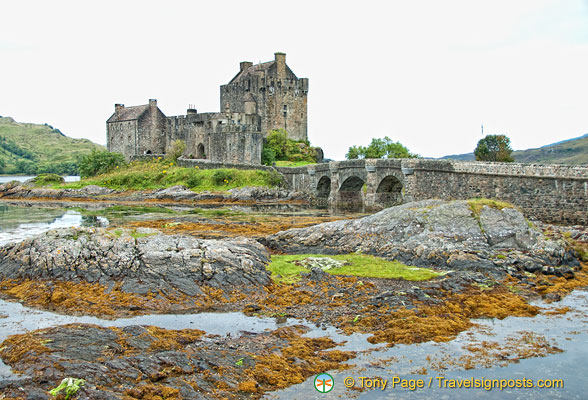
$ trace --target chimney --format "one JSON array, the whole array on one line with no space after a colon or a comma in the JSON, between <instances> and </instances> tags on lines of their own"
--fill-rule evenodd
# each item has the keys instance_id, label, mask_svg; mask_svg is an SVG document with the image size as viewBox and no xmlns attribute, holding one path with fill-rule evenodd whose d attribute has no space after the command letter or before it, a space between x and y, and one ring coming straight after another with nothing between
<instances>
[{"instance_id":1,"label":"chimney","mask_svg":"<svg viewBox=\"0 0 588 400\"><path fill-rule=\"evenodd\" d=\"M275 60L277 67L277 71L278 79L285 79L286 75L286 53L276 52L275 55Z\"/></svg>"},{"instance_id":2,"label":"chimney","mask_svg":"<svg viewBox=\"0 0 588 400\"><path fill-rule=\"evenodd\" d=\"M244 61L240 62L240 71L243 71L247 69L253 65L253 63L248 61Z\"/></svg>"},{"instance_id":3,"label":"chimney","mask_svg":"<svg viewBox=\"0 0 588 400\"><path fill-rule=\"evenodd\" d=\"M149 111L152 116L158 115L157 114L157 100L155 99L149 99Z\"/></svg>"},{"instance_id":4,"label":"chimney","mask_svg":"<svg viewBox=\"0 0 588 400\"><path fill-rule=\"evenodd\" d=\"M119 116L121 111L125 108L124 105L125 104L115 104L115 114L117 117Z\"/></svg>"}]
</instances>

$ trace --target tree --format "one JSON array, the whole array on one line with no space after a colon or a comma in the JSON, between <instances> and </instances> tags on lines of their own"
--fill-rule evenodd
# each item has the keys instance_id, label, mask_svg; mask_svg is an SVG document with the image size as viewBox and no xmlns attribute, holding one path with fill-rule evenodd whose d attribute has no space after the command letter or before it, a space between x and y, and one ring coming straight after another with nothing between
<instances>
[{"instance_id":1,"label":"tree","mask_svg":"<svg viewBox=\"0 0 588 400\"><path fill-rule=\"evenodd\" d=\"M387 136L382 139L380 138L373 138L369 146L366 147L362 146L351 146L346 155L346 159L382 158L417 158L419 156L410 152L405 146L398 142L394 142Z\"/></svg>"},{"instance_id":2,"label":"tree","mask_svg":"<svg viewBox=\"0 0 588 400\"><path fill-rule=\"evenodd\" d=\"M2 158L0 158L0 173L3 173L4 172L5 164L5 160Z\"/></svg>"},{"instance_id":3,"label":"tree","mask_svg":"<svg viewBox=\"0 0 588 400\"><path fill-rule=\"evenodd\" d=\"M113 153L106 150L103 151L94 150L89 154L82 157L78 163L80 175L83 177L89 177L109 172L117 167L126 165L123 154L117 153Z\"/></svg>"},{"instance_id":4,"label":"tree","mask_svg":"<svg viewBox=\"0 0 588 400\"><path fill-rule=\"evenodd\" d=\"M311 146L309 142L304 140L298 141L287 138L287 132L283 129L277 129L270 132L264 142L262 152L262 163L266 165L270 165L275 161L291 161L295 162L304 161L313 163L317 161L318 153L317 148Z\"/></svg>"},{"instance_id":5,"label":"tree","mask_svg":"<svg viewBox=\"0 0 588 400\"><path fill-rule=\"evenodd\" d=\"M475 150L474 149L474 154L477 161L507 162L513 162L514 160L511 154L513 150L510 146L510 139L504 135L488 135L479 141Z\"/></svg>"}]
</instances>

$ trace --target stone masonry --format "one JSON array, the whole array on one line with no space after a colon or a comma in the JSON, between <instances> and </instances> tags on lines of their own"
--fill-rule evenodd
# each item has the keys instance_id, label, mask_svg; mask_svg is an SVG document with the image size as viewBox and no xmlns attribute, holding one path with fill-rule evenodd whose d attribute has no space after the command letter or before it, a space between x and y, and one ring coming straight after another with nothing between
<instances>
[{"instance_id":1,"label":"stone masonry","mask_svg":"<svg viewBox=\"0 0 588 400\"><path fill-rule=\"evenodd\" d=\"M284 175L290 189L310 193L319 205L335 207L341 209L379 209L408 202L434 198L447 200L475 198L487 198L507 201L519 207L527 216L547 222L588 225L588 166L547 165L510 163L468 162L444 160L410 159L371 159L333 162L294 168L279 168L280 172Z\"/></svg>"},{"instance_id":2,"label":"stone masonry","mask_svg":"<svg viewBox=\"0 0 588 400\"><path fill-rule=\"evenodd\" d=\"M286 129L290 138L297 140L307 140L307 104L308 78L298 78L287 65L284 53L275 53L275 60L254 65L250 62L241 62L239 73L227 84L220 87L221 112L199 113L191 106L185 115L168 117L158 108L156 99L149 100L149 104L127 107L122 104L115 104L115 112L107 121L107 146L109 151L122 153L127 160L145 155L167 154L175 140L183 140L186 144L185 158L206 159L212 162L261 165L261 154L264 136L273 129Z\"/></svg>"}]
</instances>

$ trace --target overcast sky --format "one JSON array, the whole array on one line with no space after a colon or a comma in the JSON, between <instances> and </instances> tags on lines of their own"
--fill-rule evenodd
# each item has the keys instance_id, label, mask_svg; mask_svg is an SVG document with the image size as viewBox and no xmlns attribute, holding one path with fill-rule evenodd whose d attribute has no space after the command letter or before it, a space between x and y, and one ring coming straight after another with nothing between
<instances>
[{"instance_id":1,"label":"overcast sky","mask_svg":"<svg viewBox=\"0 0 588 400\"><path fill-rule=\"evenodd\" d=\"M367 145L373 137L388 136L423 156L434 157L472 151L481 136L481 123L488 134L508 134L515 150L536 147L588 133L588 1L571 0L355 1L172 1L3 1L0 29L0 114L24 122L49 123L71 137L83 137L102 144L106 143L105 120L112 114L115 102L130 105L144 104L153 97L167 116L183 114L190 103L203 112L219 111L219 87L237 74L240 61L271 61L278 50L287 54L287 63L297 76L310 79L308 105L310 143L323 147L326 157L343 159L349 145Z\"/></svg>"}]
</instances>

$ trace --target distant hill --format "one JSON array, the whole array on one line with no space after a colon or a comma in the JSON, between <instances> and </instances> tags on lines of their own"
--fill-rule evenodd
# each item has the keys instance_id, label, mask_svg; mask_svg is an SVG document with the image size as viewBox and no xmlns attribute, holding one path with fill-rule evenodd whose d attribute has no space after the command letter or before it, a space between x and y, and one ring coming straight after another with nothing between
<instances>
[{"instance_id":1,"label":"distant hill","mask_svg":"<svg viewBox=\"0 0 588 400\"><path fill-rule=\"evenodd\" d=\"M0 174L34 174L48 172L63 174L77 174L77 158L89 153L93 149L105 149L100 145L96 144L87 139L74 139L66 136L58 130L47 124L42 125L16 122L11 117L0 117Z\"/></svg>"},{"instance_id":2,"label":"distant hill","mask_svg":"<svg viewBox=\"0 0 588 400\"><path fill-rule=\"evenodd\" d=\"M516 162L529 163L561 164L578 165L588 165L588 133L580 137L566 140L547 145L539 148L524 150L514 151L513 156ZM475 157L473 153L444 156L442 159L449 159L474 161Z\"/></svg>"}]
</instances>

